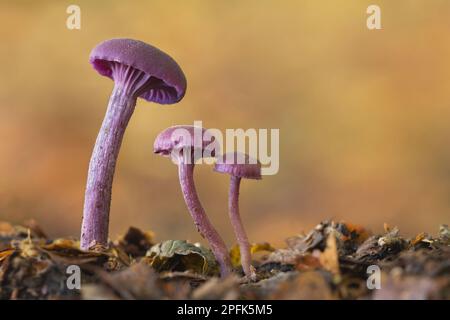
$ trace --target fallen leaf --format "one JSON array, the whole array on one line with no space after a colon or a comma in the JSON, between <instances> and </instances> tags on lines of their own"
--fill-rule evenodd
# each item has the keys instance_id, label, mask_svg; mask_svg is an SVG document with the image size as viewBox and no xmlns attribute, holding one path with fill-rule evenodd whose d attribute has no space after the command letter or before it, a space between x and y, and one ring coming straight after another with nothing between
<instances>
[{"instance_id":1,"label":"fallen leaf","mask_svg":"<svg viewBox=\"0 0 450 320\"><path fill-rule=\"evenodd\" d=\"M448 225L444 224L439 227L439 239L441 242L445 244L450 245L450 230Z\"/></svg>"},{"instance_id":2,"label":"fallen leaf","mask_svg":"<svg viewBox=\"0 0 450 320\"><path fill-rule=\"evenodd\" d=\"M349 231L350 235L346 236L345 240L351 240L355 241L359 244L365 241L371 234L371 233L361 226L349 223L344 223L345 227Z\"/></svg>"},{"instance_id":3,"label":"fallen leaf","mask_svg":"<svg viewBox=\"0 0 450 320\"><path fill-rule=\"evenodd\" d=\"M329 271L333 274L335 275L339 275L340 274L339 263L339 259L336 242L336 237L332 234L330 234L327 239L326 246L325 250L320 254L319 259L320 262L324 269Z\"/></svg>"},{"instance_id":4,"label":"fallen leaf","mask_svg":"<svg viewBox=\"0 0 450 320\"><path fill-rule=\"evenodd\" d=\"M6 249L1 251L0 252L0 262L1 262L7 258L8 257L12 255L15 251L15 249Z\"/></svg>"},{"instance_id":5,"label":"fallen leaf","mask_svg":"<svg viewBox=\"0 0 450 320\"><path fill-rule=\"evenodd\" d=\"M418 244L419 243L424 239L425 239L426 235L423 231L422 233L419 233L411 242L411 243L413 246Z\"/></svg>"},{"instance_id":6,"label":"fallen leaf","mask_svg":"<svg viewBox=\"0 0 450 320\"><path fill-rule=\"evenodd\" d=\"M88 263L101 264L105 264L106 270L119 270L130 264L130 260L127 254L126 254L119 248L112 247L108 248L102 247L102 250L99 246L96 251L92 250L86 251L79 249L79 241L68 239L57 239L52 242L41 246L41 249L48 254L49 254L52 259L63 264L72 264L83 265Z\"/></svg>"},{"instance_id":7,"label":"fallen leaf","mask_svg":"<svg viewBox=\"0 0 450 320\"><path fill-rule=\"evenodd\" d=\"M146 259L150 265L158 271L182 271L189 270L201 274L213 275L218 273L218 265L211 251L200 245L196 245L183 240L168 240L153 246L146 254Z\"/></svg>"},{"instance_id":8,"label":"fallen leaf","mask_svg":"<svg viewBox=\"0 0 450 320\"><path fill-rule=\"evenodd\" d=\"M262 242L264 243L257 243L251 244L250 250L251 254L254 254L258 252L272 252L276 250L276 249L266 242ZM234 244L236 245L233 245L230 251L230 256L232 265L236 268L240 266L241 265L240 248L238 244Z\"/></svg>"},{"instance_id":9,"label":"fallen leaf","mask_svg":"<svg viewBox=\"0 0 450 320\"><path fill-rule=\"evenodd\" d=\"M401 237L399 235L399 229L396 227L391 229L387 227L385 228L389 231L386 234L378 239L378 245L381 247L385 247L392 251L398 252L404 249L406 245L406 241Z\"/></svg>"}]
</instances>

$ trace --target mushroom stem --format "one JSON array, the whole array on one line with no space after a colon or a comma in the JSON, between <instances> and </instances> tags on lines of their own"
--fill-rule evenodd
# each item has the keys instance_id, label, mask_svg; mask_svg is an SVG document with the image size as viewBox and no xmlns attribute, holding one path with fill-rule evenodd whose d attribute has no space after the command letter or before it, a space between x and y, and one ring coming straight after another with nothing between
<instances>
[{"instance_id":1,"label":"mushroom stem","mask_svg":"<svg viewBox=\"0 0 450 320\"><path fill-rule=\"evenodd\" d=\"M199 232L208 242L211 247L213 253L220 266L221 276L224 277L231 273L231 264L228 250L224 242L209 220L201 203L198 197L193 178L193 173L195 164L188 164L180 163L178 166L180 183L184 199L190 213Z\"/></svg>"},{"instance_id":2,"label":"mushroom stem","mask_svg":"<svg viewBox=\"0 0 450 320\"><path fill-rule=\"evenodd\" d=\"M251 266L251 257L250 244L247 236L240 216L239 209L239 194L241 178L236 176L231 175L230 183L229 196L229 214L232 226L240 248L241 263L244 271L245 275L251 279L255 276L254 272Z\"/></svg>"},{"instance_id":3,"label":"mushroom stem","mask_svg":"<svg viewBox=\"0 0 450 320\"><path fill-rule=\"evenodd\" d=\"M136 102L136 97L129 94L119 86L115 86L111 94L106 114L95 143L89 166L85 197L81 235L81 240L80 247L85 250L96 244L107 245L108 236L109 216L113 178L117 159L126 127L134 111Z\"/></svg>"}]
</instances>

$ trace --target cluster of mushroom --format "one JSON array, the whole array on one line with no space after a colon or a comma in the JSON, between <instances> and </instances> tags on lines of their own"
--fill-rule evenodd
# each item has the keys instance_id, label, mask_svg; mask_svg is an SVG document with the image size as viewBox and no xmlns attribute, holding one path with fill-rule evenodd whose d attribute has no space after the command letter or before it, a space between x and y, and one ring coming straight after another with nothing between
<instances>
[{"instance_id":1,"label":"cluster of mushroom","mask_svg":"<svg viewBox=\"0 0 450 320\"><path fill-rule=\"evenodd\" d=\"M80 247L86 251L97 245L107 246L108 240L109 217L112 186L116 162L126 127L133 113L138 97L161 104L175 104L183 98L186 90L186 79L180 67L170 56L156 48L140 41L129 39L112 39L101 43L92 50L89 60L97 72L112 79L114 84L104 119L95 144L89 165L84 205ZM206 129L189 126L173 126L162 131L155 140L153 153L169 157L177 164L181 189L185 202L199 232L208 242L220 266L221 276L225 276L232 272L229 252L223 240L208 218L197 194L194 182L193 175L197 155L203 156L206 146L203 141L198 147L194 140L194 130L200 129L203 135ZM251 279L255 277L254 269L251 264L250 245L240 217L238 198L241 178L261 179L261 166L257 161L244 154L234 153L222 155L210 154L218 158L214 171L231 175L229 194L229 214L240 249L242 265L245 275ZM184 138L180 138L179 132L184 133Z\"/></svg>"}]
</instances>

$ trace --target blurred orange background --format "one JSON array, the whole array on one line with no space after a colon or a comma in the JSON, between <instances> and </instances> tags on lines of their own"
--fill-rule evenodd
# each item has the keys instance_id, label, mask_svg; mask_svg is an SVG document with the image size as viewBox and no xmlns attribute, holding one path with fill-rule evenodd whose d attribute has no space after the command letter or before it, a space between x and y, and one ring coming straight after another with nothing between
<instances>
[{"instance_id":1,"label":"blurred orange background","mask_svg":"<svg viewBox=\"0 0 450 320\"><path fill-rule=\"evenodd\" d=\"M110 233L113 239L131 225L155 231L158 239L181 239L200 240L184 204L178 184L176 167L168 160L152 154L153 140L160 131L173 124L193 124L193 120L202 120L206 128L280 128L280 172L259 181L244 181L241 193L241 212L251 240L281 244L284 238L307 230L322 220L331 218L363 225L380 232L383 222L399 226L403 234L412 235L421 231L436 233L439 224L450 222L450 2L445 0L349 1L298 1L249 0L212 1L208 0L96 1L69 1L4 1L0 2L0 56L2 67L0 75L0 219L17 223L30 218L35 218L51 236L79 236L87 166L112 86L112 81L97 74L88 63L89 52L98 42L115 37L135 38L157 46L171 55L184 70L188 80L188 92L178 105L162 106L139 100L124 139L114 180ZM210 166L199 166L196 177L199 194L207 211L229 245L234 242L227 216L228 176L213 173ZM366 27L366 7L375 3L382 8L382 30L369 31ZM81 7L81 30L68 30L66 9L72 3Z\"/></svg>"}]
</instances>

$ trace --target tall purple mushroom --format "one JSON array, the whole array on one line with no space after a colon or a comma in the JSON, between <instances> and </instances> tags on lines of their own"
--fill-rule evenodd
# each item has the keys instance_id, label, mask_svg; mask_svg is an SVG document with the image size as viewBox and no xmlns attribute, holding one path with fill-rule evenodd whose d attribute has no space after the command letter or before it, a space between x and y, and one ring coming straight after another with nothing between
<instances>
[{"instance_id":1,"label":"tall purple mushroom","mask_svg":"<svg viewBox=\"0 0 450 320\"><path fill-rule=\"evenodd\" d=\"M229 216L239 245L241 257L241 263L245 274L249 279L254 279L256 275L255 274L254 269L251 265L251 257L250 244L241 219L239 209L239 195L240 183L242 178L251 179L261 179L261 166L259 162L251 158L247 154L237 153L227 153L215 163L214 171L221 173L226 173L231 176L229 194Z\"/></svg>"},{"instance_id":2,"label":"tall purple mushroom","mask_svg":"<svg viewBox=\"0 0 450 320\"><path fill-rule=\"evenodd\" d=\"M83 215L81 234L81 248L86 250L96 244L106 245L108 238L109 216L113 178L118 155L125 130L135 108L137 97L143 98L148 101L160 104L171 104L179 102L184 96L186 88L186 79L179 65L167 54L152 46L140 41L129 39L112 39L101 43L94 48L90 55L90 62L99 74L111 78L114 82L114 87L110 96L107 110L95 144L89 165Z\"/></svg>"},{"instance_id":3,"label":"tall purple mushroom","mask_svg":"<svg viewBox=\"0 0 450 320\"><path fill-rule=\"evenodd\" d=\"M154 153L171 158L178 166L179 178L180 184L184 199L193 220L200 234L207 240L220 267L222 278L231 272L231 264L228 250L223 240L210 221L198 197L194 182L193 176L195 164L197 157L202 157L205 149L210 142L203 139L203 135L206 130L200 127L188 126L174 126L166 129L159 134L155 140L154 145ZM201 141L195 141L196 134L195 134L196 129L200 134ZM211 156L215 156L212 152Z\"/></svg>"}]
</instances>

